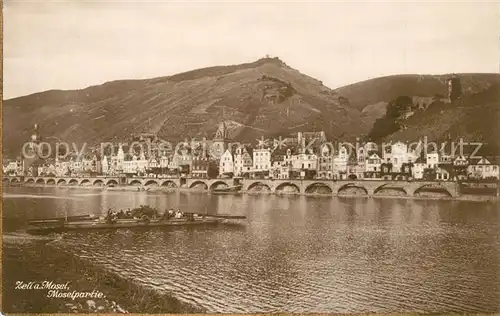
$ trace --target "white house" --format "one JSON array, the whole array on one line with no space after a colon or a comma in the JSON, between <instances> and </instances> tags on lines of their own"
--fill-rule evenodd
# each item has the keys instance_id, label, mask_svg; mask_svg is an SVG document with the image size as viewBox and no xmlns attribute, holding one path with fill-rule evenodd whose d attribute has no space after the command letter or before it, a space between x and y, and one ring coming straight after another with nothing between
<instances>
[{"instance_id":1,"label":"white house","mask_svg":"<svg viewBox=\"0 0 500 316\"><path fill-rule=\"evenodd\" d=\"M254 149L253 154L253 161L252 159L253 164L252 168L254 172L265 171L269 171L271 167L271 152L269 148L256 148L258 149Z\"/></svg>"},{"instance_id":2,"label":"white house","mask_svg":"<svg viewBox=\"0 0 500 316\"><path fill-rule=\"evenodd\" d=\"M412 177L415 179L423 179L424 171L424 170L426 167L426 163L423 159L419 157L414 163L413 165L412 172Z\"/></svg>"},{"instance_id":3,"label":"white house","mask_svg":"<svg viewBox=\"0 0 500 316\"><path fill-rule=\"evenodd\" d=\"M365 161L365 172L380 172L381 170L382 158L375 152L369 155Z\"/></svg>"},{"instance_id":4,"label":"white house","mask_svg":"<svg viewBox=\"0 0 500 316\"><path fill-rule=\"evenodd\" d=\"M219 163L219 175L227 174L229 173L233 173L234 175L234 162L233 155L229 148L227 149L226 149L224 153L221 155Z\"/></svg>"},{"instance_id":5,"label":"white house","mask_svg":"<svg viewBox=\"0 0 500 316\"><path fill-rule=\"evenodd\" d=\"M311 152L309 150L308 152L298 153L299 154L292 155L292 169L297 170L316 170L317 168L317 156Z\"/></svg>"},{"instance_id":6,"label":"white house","mask_svg":"<svg viewBox=\"0 0 500 316\"><path fill-rule=\"evenodd\" d=\"M336 179L344 179L346 178L347 168L349 157L347 149L344 145L339 150L338 154L334 156L333 161L333 178Z\"/></svg>"},{"instance_id":7,"label":"white house","mask_svg":"<svg viewBox=\"0 0 500 316\"><path fill-rule=\"evenodd\" d=\"M17 161L11 161L5 166L3 171L5 175L6 174L10 174L19 175L22 173L22 166L21 162Z\"/></svg>"},{"instance_id":8,"label":"white house","mask_svg":"<svg viewBox=\"0 0 500 316\"><path fill-rule=\"evenodd\" d=\"M106 155L104 155L101 162L102 173L106 175L109 173L110 168L108 159Z\"/></svg>"},{"instance_id":9,"label":"white house","mask_svg":"<svg viewBox=\"0 0 500 316\"><path fill-rule=\"evenodd\" d=\"M458 166L465 166L469 163L468 162L467 158L462 155L458 155L453 161L453 165Z\"/></svg>"},{"instance_id":10,"label":"white house","mask_svg":"<svg viewBox=\"0 0 500 316\"><path fill-rule=\"evenodd\" d=\"M500 179L499 170L499 166L496 164L492 164L489 160L484 157L480 159L471 160L467 168L467 173L470 178L477 179Z\"/></svg>"},{"instance_id":11,"label":"white house","mask_svg":"<svg viewBox=\"0 0 500 316\"><path fill-rule=\"evenodd\" d=\"M426 162L427 168L435 169L439 163L439 155L437 152L433 152L431 153L427 153L426 158Z\"/></svg>"}]
</instances>

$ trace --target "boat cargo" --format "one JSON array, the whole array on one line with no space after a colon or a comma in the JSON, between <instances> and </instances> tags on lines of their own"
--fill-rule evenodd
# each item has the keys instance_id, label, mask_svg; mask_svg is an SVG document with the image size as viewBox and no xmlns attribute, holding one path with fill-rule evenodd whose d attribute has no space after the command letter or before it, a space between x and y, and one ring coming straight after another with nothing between
<instances>
[{"instance_id":1,"label":"boat cargo","mask_svg":"<svg viewBox=\"0 0 500 316\"><path fill-rule=\"evenodd\" d=\"M184 213L183 217L179 218L152 218L143 216L139 218L120 218L111 220L101 217L96 217L91 215L56 218L29 221L28 224L27 232L31 234L58 233L68 231L83 230L116 229L127 228L173 227L208 226L222 224L236 224L247 218L244 216L222 215L200 215L192 213Z\"/></svg>"}]
</instances>

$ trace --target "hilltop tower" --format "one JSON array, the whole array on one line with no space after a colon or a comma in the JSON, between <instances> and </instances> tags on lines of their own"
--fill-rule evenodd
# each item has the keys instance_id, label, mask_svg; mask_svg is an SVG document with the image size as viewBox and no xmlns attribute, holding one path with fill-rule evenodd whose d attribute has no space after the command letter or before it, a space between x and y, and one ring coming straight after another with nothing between
<instances>
[{"instance_id":1,"label":"hilltop tower","mask_svg":"<svg viewBox=\"0 0 500 316\"><path fill-rule=\"evenodd\" d=\"M453 102L460 98L462 93L460 79L455 75L452 76L452 77L447 80L448 84L448 97L450 102Z\"/></svg>"},{"instance_id":2,"label":"hilltop tower","mask_svg":"<svg viewBox=\"0 0 500 316\"><path fill-rule=\"evenodd\" d=\"M224 152L227 148L230 141L229 134L226 126L224 121L222 121L219 125L214 138L213 140L212 151L212 156L214 156L214 158L219 159L220 157Z\"/></svg>"}]
</instances>

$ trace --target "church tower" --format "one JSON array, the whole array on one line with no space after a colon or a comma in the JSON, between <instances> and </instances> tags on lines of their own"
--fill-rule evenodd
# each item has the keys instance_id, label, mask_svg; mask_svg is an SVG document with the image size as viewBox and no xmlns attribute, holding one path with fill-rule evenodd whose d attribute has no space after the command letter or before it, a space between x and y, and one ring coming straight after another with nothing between
<instances>
[{"instance_id":1,"label":"church tower","mask_svg":"<svg viewBox=\"0 0 500 316\"><path fill-rule=\"evenodd\" d=\"M39 129L37 124L35 124L30 140L27 144L29 146L23 146L22 153L24 169L25 171L29 169L33 170L33 174L29 174L32 176L37 176L38 165L41 164L40 159L40 155L39 148L40 140Z\"/></svg>"},{"instance_id":2,"label":"church tower","mask_svg":"<svg viewBox=\"0 0 500 316\"><path fill-rule=\"evenodd\" d=\"M212 156L217 159L219 159L222 154L224 153L227 148L230 141L229 134L226 126L223 120L219 125L214 138L213 140L212 151Z\"/></svg>"},{"instance_id":3,"label":"church tower","mask_svg":"<svg viewBox=\"0 0 500 316\"><path fill-rule=\"evenodd\" d=\"M34 153L38 151L38 146L40 142L40 138L39 133L38 124L35 124L34 127L33 134L32 132L31 139L29 145L29 149Z\"/></svg>"}]
</instances>

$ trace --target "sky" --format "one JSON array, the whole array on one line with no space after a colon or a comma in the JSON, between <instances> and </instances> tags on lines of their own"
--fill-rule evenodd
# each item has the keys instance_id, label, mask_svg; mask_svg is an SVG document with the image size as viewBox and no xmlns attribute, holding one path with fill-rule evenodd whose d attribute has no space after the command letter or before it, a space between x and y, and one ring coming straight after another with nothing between
<instances>
[{"instance_id":1,"label":"sky","mask_svg":"<svg viewBox=\"0 0 500 316\"><path fill-rule=\"evenodd\" d=\"M375 77L402 73L431 74L470 72L500 72L500 4L492 2L384 2L244 1L129 1L49 0L41 1L5 0L3 9L4 19L4 100L50 89L79 89L117 79L141 79L165 76L202 67L252 62L267 55L280 58L287 64L303 73L323 81L324 85L334 88Z\"/></svg>"}]
</instances>

